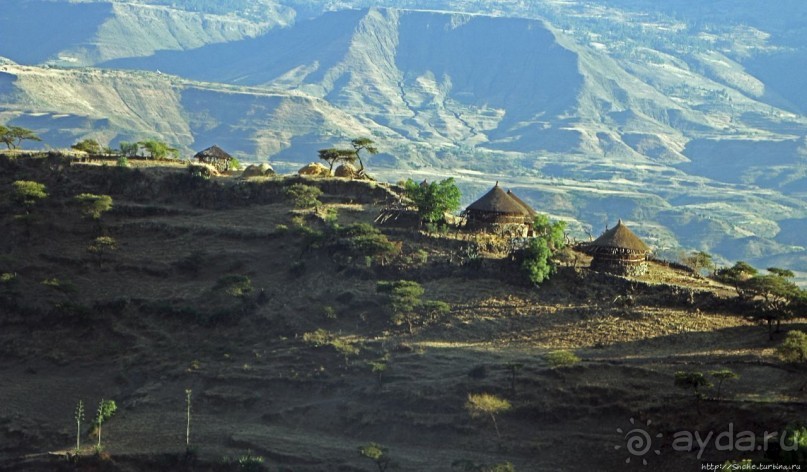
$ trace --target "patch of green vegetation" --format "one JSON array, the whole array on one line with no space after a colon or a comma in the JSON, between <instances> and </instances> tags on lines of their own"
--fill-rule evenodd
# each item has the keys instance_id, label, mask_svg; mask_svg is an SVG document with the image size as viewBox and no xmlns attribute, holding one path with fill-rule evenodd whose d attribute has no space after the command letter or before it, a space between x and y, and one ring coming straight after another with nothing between
<instances>
[{"instance_id":1,"label":"patch of green vegetation","mask_svg":"<svg viewBox=\"0 0 807 472\"><path fill-rule=\"evenodd\" d=\"M551 351L544 356L544 360L553 368L573 365L578 363L582 360L577 355L572 352L564 350L558 350L556 351Z\"/></svg>"}]
</instances>

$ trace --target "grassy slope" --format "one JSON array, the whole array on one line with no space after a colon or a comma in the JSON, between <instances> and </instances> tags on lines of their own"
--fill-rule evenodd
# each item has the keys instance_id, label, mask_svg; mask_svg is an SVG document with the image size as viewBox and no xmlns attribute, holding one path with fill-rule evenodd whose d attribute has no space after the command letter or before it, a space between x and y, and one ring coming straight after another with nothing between
<instances>
[{"instance_id":1,"label":"grassy slope","mask_svg":"<svg viewBox=\"0 0 807 472\"><path fill-rule=\"evenodd\" d=\"M637 282L597 277L566 268L539 291L503 282L511 271L502 260L488 259L477 272L447 262L458 243L390 230L391 239L403 241L405 255L422 248L430 254L425 267L401 261L371 268L342 267L324 250L306 250L299 238L276 228L294 218L280 192L287 180L273 179L237 185L232 179L188 185L182 168L149 168L139 172L91 166L56 167L3 165L0 191L7 194L10 181L27 177L47 184L52 198L35 209L31 233L4 208L2 225L10 230L1 243L0 272L17 273L16 300L23 310L4 310L0 323L0 376L8 381L0 391L0 466L50 470L56 463L22 456L66 449L74 442L72 412L78 398L92 406L100 397L116 399L121 411L106 425L104 436L112 471L165 466L184 448L184 388L194 389L192 440L208 467L222 456L251 452L286 470L370 470L374 465L357 455L355 447L373 440L385 444L401 470L448 470L452 461L465 458L485 464L510 460L521 470L624 470L625 452L613 450L630 418L652 421L654 430L664 434L661 457L650 457L656 471L695 468L696 456L670 450L670 436L676 430L724 430L730 420L739 429L772 430L799 418L801 378L775 362L764 329L729 311L731 291L654 265L651 281L673 283L683 288L653 288ZM447 301L453 309L446 318L411 335L389 324L384 301L375 292L375 279L420 279L429 298ZM674 370L707 370L729 366L743 377L725 388L730 402L705 402L699 415L690 396L671 387ZM120 249L100 263L85 250L99 229L61 201L84 191L113 194L115 210L102 218L103 230L117 239ZM339 181L311 181L322 187L342 223L373 220L385 191ZM515 409L499 418L504 438L498 441L489 423L470 419L462 407L468 392L492 392L511 399ZM363 345L361 353L347 364L332 348L308 346L300 335L320 327ZM243 303L210 291L224 274L247 274L255 287L245 315L238 315ZM556 348L575 350L584 360L574 367L550 368L541 356ZM365 363L387 352L391 367L380 390ZM516 394L509 392L505 363L522 362ZM39 282L50 277L73 283L76 291L65 294ZM50 308L67 300L90 310L75 310ZM218 310L226 314L218 323L202 322ZM303 273L289 271L298 260L306 264ZM468 372L482 366L486 375L473 377ZM704 458L730 458L712 450ZM334 307L336 319L325 316L326 306ZM319 217L302 213L314 227Z\"/></svg>"}]
</instances>

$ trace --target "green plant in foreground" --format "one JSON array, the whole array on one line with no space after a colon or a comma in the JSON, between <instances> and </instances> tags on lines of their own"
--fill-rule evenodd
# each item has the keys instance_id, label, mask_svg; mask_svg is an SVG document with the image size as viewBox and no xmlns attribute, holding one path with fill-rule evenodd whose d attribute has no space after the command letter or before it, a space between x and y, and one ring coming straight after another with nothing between
<instances>
[{"instance_id":1,"label":"green plant in foreground","mask_svg":"<svg viewBox=\"0 0 807 472\"><path fill-rule=\"evenodd\" d=\"M389 465L390 459L387 454L387 448L384 447L374 442L369 443L359 447L358 450L360 456L370 459L376 464L379 472L384 472Z\"/></svg>"},{"instance_id":2,"label":"green plant in foreground","mask_svg":"<svg viewBox=\"0 0 807 472\"><path fill-rule=\"evenodd\" d=\"M547 363L552 367L559 367L573 365L580 362L582 360L572 352L564 350L559 350L547 353L544 357Z\"/></svg>"},{"instance_id":3,"label":"green plant in foreground","mask_svg":"<svg viewBox=\"0 0 807 472\"><path fill-rule=\"evenodd\" d=\"M465 405L466 409L473 418L481 416L489 416L493 423L498 438L502 437L501 436L496 419L497 414L510 410L512 406L510 402L495 395L484 393L479 394L469 394Z\"/></svg>"},{"instance_id":4,"label":"green plant in foreground","mask_svg":"<svg viewBox=\"0 0 807 472\"><path fill-rule=\"evenodd\" d=\"M79 400L75 410L74 417L77 425L76 444L75 452L78 453L80 450L81 424L84 419L84 405L82 400Z\"/></svg>"},{"instance_id":5,"label":"green plant in foreground","mask_svg":"<svg viewBox=\"0 0 807 472\"><path fill-rule=\"evenodd\" d=\"M96 448L99 453L102 448L102 424L106 421L116 412L117 408L116 403L112 400L102 400L99 403L95 420L97 429L98 441Z\"/></svg>"}]
</instances>

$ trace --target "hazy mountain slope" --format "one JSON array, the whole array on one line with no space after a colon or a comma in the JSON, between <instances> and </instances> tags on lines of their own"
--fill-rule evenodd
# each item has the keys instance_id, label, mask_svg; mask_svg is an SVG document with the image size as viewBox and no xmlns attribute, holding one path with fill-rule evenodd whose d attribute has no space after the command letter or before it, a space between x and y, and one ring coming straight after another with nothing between
<instances>
[{"instance_id":1,"label":"hazy mountain slope","mask_svg":"<svg viewBox=\"0 0 807 472\"><path fill-rule=\"evenodd\" d=\"M275 26L286 26L294 20L294 10L264 1L259 3L264 11L259 18L248 18L237 13L224 15L187 11L169 6L107 1L71 3L42 0L5 0L3 13L0 17L0 54L20 63L29 64L48 63L72 66L90 65L120 57L148 56L159 50L180 50L197 48L206 44L232 41L255 36Z\"/></svg>"}]
</instances>

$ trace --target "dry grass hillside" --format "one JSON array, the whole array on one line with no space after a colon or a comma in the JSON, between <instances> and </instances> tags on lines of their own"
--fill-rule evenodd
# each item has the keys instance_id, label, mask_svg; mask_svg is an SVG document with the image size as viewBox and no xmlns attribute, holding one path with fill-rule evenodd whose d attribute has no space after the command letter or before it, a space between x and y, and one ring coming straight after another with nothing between
<instances>
[{"instance_id":1,"label":"dry grass hillside","mask_svg":"<svg viewBox=\"0 0 807 472\"><path fill-rule=\"evenodd\" d=\"M584 267L564 267L540 289L521 285L511 262L491 254L468 257L469 240L456 234L429 235L410 229L382 229L398 254L375 257L356 251L356 236L328 237L328 226L371 222L389 199L395 199L394 188L379 183L293 177L203 179L191 176L183 166L123 167L69 164L57 157L34 159L0 157L1 228L0 251L0 464L1 470L207 470L380 471L358 448L374 441L387 448L392 470L419 471L481 470L508 461L519 471L641 470L643 457L655 471L700 470L700 462L763 456L708 448L702 454L672 450L672 436L677 430L724 431L731 422L735 430L775 431L804 417L803 371L777 361L774 350L784 335L769 343L765 328L749 321L730 288L657 263L645 279L628 279L594 273ZM392 322L388 297L377 291L377 281L413 280L425 287L423 298L447 303L412 326ZM103 427L103 454L96 455L83 425L81 456L70 458L76 434L74 410L79 399L87 405L89 421L100 398L115 399L119 410ZM741 379L724 384L721 402L712 389L697 406L692 393L673 387L674 372L724 369L736 371ZM471 418L464 405L471 393L491 393L508 400L513 408L497 416L498 437L489 418ZM654 434L659 455L630 456L621 430L631 429L631 418ZM82 193L111 195L115 205L96 222L83 217L72 197ZM12 181L31 180L45 184L48 196L27 208L12 202ZM322 189L320 208L295 210L285 190L298 182ZM194 454L186 455L185 389L191 389L191 444ZM554 365L548 352L570 350L582 360L570 365ZM117 249L87 250L99 236L113 237ZM799 319L783 329L805 328Z\"/></svg>"}]
</instances>

